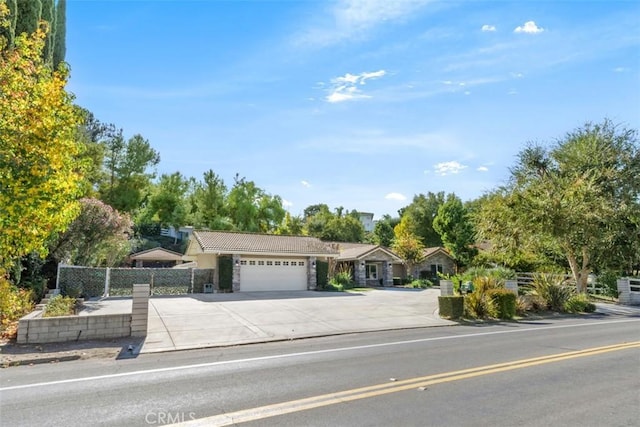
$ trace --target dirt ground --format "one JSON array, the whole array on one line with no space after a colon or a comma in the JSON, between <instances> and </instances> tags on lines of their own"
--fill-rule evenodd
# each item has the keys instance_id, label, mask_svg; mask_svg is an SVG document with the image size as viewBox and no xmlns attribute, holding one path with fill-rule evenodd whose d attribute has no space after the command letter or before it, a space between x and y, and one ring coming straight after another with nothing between
<instances>
[{"instance_id":1,"label":"dirt ground","mask_svg":"<svg viewBox=\"0 0 640 427\"><path fill-rule=\"evenodd\" d=\"M140 339L129 337L124 338L97 340L86 340L74 342L39 344L17 344L15 339L10 340L4 339L0 341L0 367L5 368L13 366L30 365L45 363L56 363L66 361L97 358L118 359L133 357L133 352L140 347Z\"/></svg>"}]
</instances>

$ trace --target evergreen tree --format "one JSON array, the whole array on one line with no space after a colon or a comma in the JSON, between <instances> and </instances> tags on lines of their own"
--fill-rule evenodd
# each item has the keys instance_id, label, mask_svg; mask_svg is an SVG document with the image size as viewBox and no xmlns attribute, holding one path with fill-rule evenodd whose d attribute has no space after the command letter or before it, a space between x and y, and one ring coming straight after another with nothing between
<instances>
[{"instance_id":1,"label":"evergreen tree","mask_svg":"<svg viewBox=\"0 0 640 427\"><path fill-rule=\"evenodd\" d=\"M55 32L56 28L55 23L55 0L42 0L42 10L41 19L48 23L48 32L45 41L45 46L43 52L43 58L46 64L52 64L55 36Z\"/></svg>"},{"instance_id":2,"label":"evergreen tree","mask_svg":"<svg viewBox=\"0 0 640 427\"><path fill-rule=\"evenodd\" d=\"M35 32L38 26L38 23L42 15L42 4L41 0L17 0L17 12L15 34L17 36L23 33L31 34Z\"/></svg>"},{"instance_id":3,"label":"evergreen tree","mask_svg":"<svg viewBox=\"0 0 640 427\"><path fill-rule=\"evenodd\" d=\"M58 65L65 60L66 50L66 0L58 0L55 13L55 26L53 48L53 65L54 69L57 69Z\"/></svg>"}]
</instances>

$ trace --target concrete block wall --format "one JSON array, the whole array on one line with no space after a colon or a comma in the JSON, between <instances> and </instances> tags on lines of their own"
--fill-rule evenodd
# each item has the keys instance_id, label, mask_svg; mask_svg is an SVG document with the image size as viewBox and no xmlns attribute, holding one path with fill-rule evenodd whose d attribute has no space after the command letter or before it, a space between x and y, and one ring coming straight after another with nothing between
<instances>
[{"instance_id":1,"label":"concrete block wall","mask_svg":"<svg viewBox=\"0 0 640 427\"><path fill-rule=\"evenodd\" d=\"M133 287L132 308L131 321L131 336L140 337L145 337L147 334L150 288L150 284L134 284Z\"/></svg>"},{"instance_id":2,"label":"concrete block wall","mask_svg":"<svg viewBox=\"0 0 640 427\"><path fill-rule=\"evenodd\" d=\"M83 339L100 339L126 337L131 335L131 315L127 313L117 314L82 316L66 316L46 318L41 317L42 311L35 311L19 320L17 340L18 344L46 343L72 341Z\"/></svg>"}]
</instances>

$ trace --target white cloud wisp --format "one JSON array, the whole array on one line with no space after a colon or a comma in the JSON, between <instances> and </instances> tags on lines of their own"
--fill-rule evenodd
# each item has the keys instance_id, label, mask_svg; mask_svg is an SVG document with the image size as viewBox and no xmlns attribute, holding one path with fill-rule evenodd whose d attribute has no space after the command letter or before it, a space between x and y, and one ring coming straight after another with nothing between
<instances>
[{"instance_id":1,"label":"white cloud wisp","mask_svg":"<svg viewBox=\"0 0 640 427\"><path fill-rule=\"evenodd\" d=\"M364 94L361 89L358 88L358 85L365 85L367 80L383 77L386 73L385 69L373 72L364 72L356 75L348 73L343 76L332 79L328 90L328 94L325 99L330 103L336 103L355 99L370 98L371 96Z\"/></svg>"},{"instance_id":2,"label":"white cloud wisp","mask_svg":"<svg viewBox=\"0 0 640 427\"><path fill-rule=\"evenodd\" d=\"M456 161L450 161L448 162L444 162L434 165L434 169L437 174L441 176L445 176L453 174L457 174L467 167L466 165L463 165Z\"/></svg>"}]
</instances>

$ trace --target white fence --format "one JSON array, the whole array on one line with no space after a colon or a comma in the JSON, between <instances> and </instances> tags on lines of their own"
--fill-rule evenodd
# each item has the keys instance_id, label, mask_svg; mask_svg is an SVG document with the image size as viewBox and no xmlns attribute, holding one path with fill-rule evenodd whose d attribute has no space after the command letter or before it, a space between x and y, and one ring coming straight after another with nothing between
<instances>
[{"instance_id":1,"label":"white fence","mask_svg":"<svg viewBox=\"0 0 640 427\"><path fill-rule=\"evenodd\" d=\"M587 285L587 292L593 294L605 294L607 293L605 285L598 283L597 279L594 275L594 280L588 280ZM517 273L517 277L518 287L525 287L530 286L533 281L535 276L540 273ZM566 274L556 274L558 280L566 281L569 286L575 287L575 281L572 275Z\"/></svg>"}]
</instances>

